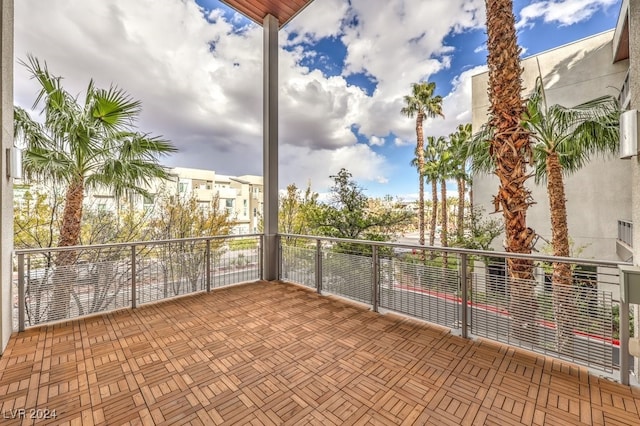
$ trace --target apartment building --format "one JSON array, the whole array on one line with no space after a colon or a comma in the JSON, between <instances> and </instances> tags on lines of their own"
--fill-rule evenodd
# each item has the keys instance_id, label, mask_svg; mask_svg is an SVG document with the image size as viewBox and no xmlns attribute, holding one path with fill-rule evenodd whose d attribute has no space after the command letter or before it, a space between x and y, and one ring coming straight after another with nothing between
<instances>
[{"instance_id":1,"label":"apartment building","mask_svg":"<svg viewBox=\"0 0 640 426\"><path fill-rule=\"evenodd\" d=\"M109 189L86 191L84 203L86 208L99 211L110 211L115 212L119 208L125 207L140 211L153 208L163 195L177 195L188 198L194 196L200 208L205 209L214 208L212 202L217 198L218 202L217 209L228 212L235 222L232 233L237 234L258 233L260 226L260 220L263 214L263 176L245 175L238 177L219 174L211 170L176 167L169 170L169 180L154 179L147 189L150 195L144 196L137 194L117 199ZM23 182L16 184L16 190L14 194L14 203L24 204L26 192L49 192L42 186Z\"/></svg>"},{"instance_id":2,"label":"apartment building","mask_svg":"<svg viewBox=\"0 0 640 426\"><path fill-rule=\"evenodd\" d=\"M590 258L629 261L632 257L631 242L621 243L618 230L620 223L632 225L632 162L617 155L594 156L588 164L576 173L565 177L569 233L573 243L574 255ZM628 52L629 38L626 39L626 54L620 40L620 28L592 36L527 58L522 61L523 71L523 97L527 96L534 87L536 79L540 76L544 83L548 105L558 104L571 107L603 95L618 97L622 105L629 108L629 72L630 64ZM545 183L535 184L533 178L527 183L535 203L530 207L527 217L528 225L540 236L534 249L542 250L551 237L549 206ZM487 91L489 76L486 72L472 77L472 125L475 132L487 121L489 102ZM494 211L492 199L497 192L498 182L496 176L480 175L474 177L474 203L483 207L488 214ZM496 250L503 250L503 240L493 242Z\"/></svg>"},{"instance_id":3,"label":"apartment building","mask_svg":"<svg viewBox=\"0 0 640 426\"><path fill-rule=\"evenodd\" d=\"M194 196L201 208L212 208L212 200L218 199L218 208L229 213L236 223L232 230L233 234L244 234L257 232L262 211L263 178L259 176L247 175L238 177L219 174L214 171L188 168L172 168L169 173L171 177L171 181L157 182L151 194L156 195L164 191L170 194L175 194L187 197ZM142 207L138 201L137 208L144 208L144 203L153 203L155 200L153 196L144 200Z\"/></svg>"}]
</instances>

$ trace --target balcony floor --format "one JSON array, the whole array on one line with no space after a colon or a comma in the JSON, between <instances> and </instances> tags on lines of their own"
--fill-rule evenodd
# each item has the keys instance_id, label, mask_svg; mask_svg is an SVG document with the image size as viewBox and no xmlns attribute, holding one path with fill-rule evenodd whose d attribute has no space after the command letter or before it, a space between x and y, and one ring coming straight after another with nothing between
<instances>
[{"instance_id":1,"label":"balcony floor","mask_svg":"<svg viewBox=\"0 0 640 426\"><path fill-rule=\"evenodd\" d=\"M379 314L290 284L260 282L224 289L46 327L34 328L13 336L0 362L0 424L20 424L22 407L27 417L56 413L56 419L38 420L44 424L219 424L418 424L454 425L463 424L640 424L640 389L622 386L587 374L586 370L557 360L481 340L466 340L449 334L446 330L397 316Z\"/></svg>"}]
</instances>

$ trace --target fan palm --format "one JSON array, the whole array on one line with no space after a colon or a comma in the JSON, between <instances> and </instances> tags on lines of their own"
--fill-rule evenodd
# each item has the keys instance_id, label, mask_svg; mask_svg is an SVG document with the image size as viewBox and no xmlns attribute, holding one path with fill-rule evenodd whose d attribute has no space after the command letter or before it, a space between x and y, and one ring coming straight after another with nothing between
<instances>
[{"instance_id":1,"label":"fan palm","mask_svg":"<svg viewBox=\"0 0 640 426\"><path fill-rule=\"evenodd\" d=\"M453 176L453 158L450 149L449 142L443 137L438 137L433 143L433 148L437 154L437 159L432 166L437 170L437 176L440 182L441 196L441 225L440 240L443 247L448 247L448 208L447 201L446 180ZM448 262L448 253L443 251L443 265L446 269Z\"/></svg>"},{"instance_id":2,"label":"fan palm","mask_svg":"<svg viewBox=\"0 0 640 426\"><path fill-rule=\"evenodd\" d=\"M401 109L401 113L406 116L411 118L415 117L416 121L416 135L417 139L416 148L417 162L416 166L418 171L419 179L418 209L419 221L419 244L423 246L425 242L424 237L424 180L422 171L424 167L424 157L423 153L424 149L423 121L429 117L444 116L442 113L442 96L434 96L436 85L432 82L412 83L412 94L404 97L405 106Z\"/></svg>"},{"instance_id":3,"label":"fan palm","mask_svg":"<svg viewBox=\"0 0 640 426\"><path fill-rule=\"evenodd\" d=\"M471 123L459 125L454 133L450 135L449 139L451 147L452 159L452 177L456 179L458 192L457 225L457 236L458 242L462 240L464 232L464 213L465 203L466 183L471 179L467 171L467 159L468 161L467 147L472 136L472 132Z\"/></svg>"},{"instance_id":4,"label":"fan palm","mask_svg":"<svg viewBox=\"0 0 640 426\"><path fill-rule=\"evenodd\" d=\"M530 133L532 139L535 164L535 178L537 183L546 181L550 212L553 252L554 256L569 257L570 248L563 174L570 174L582 168L593 154L615 153L619 144L619 110L617 100L610 96L599 97L571 108L567 108L556 104L548 107L542 80L538 78L533 92L526 105L523 122L524 126ZM553 303L557 326L557 345L559 350L568 349L572 340L572 324L575 317L571 292L567 287L572 285L572 275L569 263L553 263L553 273L552 280L554 292Z\"/></svg>"},{"instance_id":5,"label":"fan palm","mask_svg":"<svg viewBox=\"0 0 640 426\"><path fill-rule=\"evenodd\" d=\"M529 131L533 149L533 164L536 183L546 183L550 211L553 255L565 257L570 256L570 247L564 186L564 176L575 172L584 166L592 155L612 153L617 150L619 142L619 112L617 100L610 96L600 97L570 108L559 105L547 106L545 93L542 80L538 77L534 90L527 101L523 115L523 126ZM571 296L572 274L569 264L557 262L553 264L554 315L557 323L556 336L557 349L561 351L569 350L572 339L572 322L575 317L572 307ZM484 127L474 137L469 149L473 160L473 170L480 172L488 172L494 169L494 159L489 154L490 128Z\"/></svg>"},{"instance_id":6,"label":"fan palm","mask_svg":"<svg viewBox=\"0 0 640 426\"><path fill-rule=\"evenodd\" d=\"M132 100L125 92L113 85L108 89L98 89L90 80L83 100L78 99L64 89L61 78L50 74L46 64L41 64L37 58L29 56L27 62L21 62L40 86L33 108L42 106L43 122L34 121L24 109L16 106L14 114L14 125L17 138L23 140L26 145L23 161L24 170L27 177L34 180L63 186L65 190L65 200L58 246L76 246L79 242L85 190L100 188L112 190L118 198L127 191L146 194L144 187L154 178L167 178L167 172L158 162L158 157L177 151L169 141L136 132L134 126L135 121L141 110L139 101ZM62 319L68 311L70 290L67 284L54 286L53 305L49 313L49 320ZM76 251L63 251L58 254L56 264L62 272L76 262Z\"/></svg>"}]
</instances>

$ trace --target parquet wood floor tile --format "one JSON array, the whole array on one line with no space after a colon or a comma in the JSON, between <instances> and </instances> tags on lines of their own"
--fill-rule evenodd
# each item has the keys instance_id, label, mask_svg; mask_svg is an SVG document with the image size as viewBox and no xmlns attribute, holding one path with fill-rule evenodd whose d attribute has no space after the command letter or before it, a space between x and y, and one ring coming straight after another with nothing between
<instances>
[{"instance_id":1,"label":"parquet wood floor tile","mask_svg":"<svg viewBox=\"0 0 640 426\"><path fill-rule=\"evenodd\" d=\"M134 310L124 310L15 333L0 360L0 425L42 425L367 425L640 425L640 389L627 387L589 375L584 368L484 340L467 340L450 334L448 330L396 315L377 315L364 307L289 284L258 282L141 306Z\"/></svg>"}]
</instances>

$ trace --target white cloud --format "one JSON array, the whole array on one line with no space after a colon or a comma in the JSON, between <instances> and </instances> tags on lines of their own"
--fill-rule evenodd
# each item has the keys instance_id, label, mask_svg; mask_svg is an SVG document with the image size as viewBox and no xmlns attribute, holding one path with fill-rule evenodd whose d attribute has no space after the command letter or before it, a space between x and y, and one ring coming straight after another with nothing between
<instances>
[{"instance_id":1,"label":"white cloud","mask_svg":"<svg viewBox=\"0 0 640 426\"><path fill-rule=\"evenodd\" d=\"M402 97L408 93L411 83L425 79L432 74L449 67L453 49L443 44L444 38L453 31L458 32L468 29L483 27L485 19L484 0L435 0L426 2L422 0L353 0L346 21L349 25L345 25L342 40L347 47L344 75L363 72L374 77L378 83L377 89L370 98L364 98L360 108L361 114L358 118L359 130L363 135L383 135L391 131L403 139L413 138L414 123L399 113L403 105Z\"/></svg>"},{"instance_id":2,"label":"white cloud","mask_svg":"<svg viewBox=\"0 0 640 426\"><path fill-rule=\"evenodd\" d=\"M407 146L413 144L413 142L408 140L404 140L400 138L395 138L394 141L394 145L399 147L403 146Z\"/></svg>"},{"instance_id":3,"label":"white cloud","mask_svg":"<svg viewBox=\"0 0 640 426\"><path fill-rule=\"evenodd\" d=\"M482 44L474 49L474 53L478 53L485 52L487 51L487 47L486 44Z\"/></svg>"},{"instance_id":4,"label":"white cloud","mask_svg":"<svg viewBox=\"0 0 640 426\"><path fill-rule=\"evenodd\" d=\"M452 91L444 97L443 102L442 109L445 115L444 119L440 117L426 119L424 126L424 133L434 136L447 136L454 131L457 126L462 123L470 123L472 118L471 113L471 100L472 90L471 79L473 75L486 71L487 69L486 65L481 65L466 70L454 78ZM409 139L411 145L415 142L415 123L413 129L413 137Z\"/></svg>"},{"instance_id":5,"label":"white cloud","mask_svg":"<svg viewBox=\"0 0 640 426\"><path fill-rule=\"evenodd\" d=\"M521 28L534 25L534 21L540 18L546 23L556 22L561 26L569 26L588 19L600 9L604 9L609 7L618 3L618 0L546 0L544 1L535 1L523 8L520 13L520 18L516 25L517 28Z\"/></svg>"},{"instance_id":6,"label":"white cloud","mask_svg":"<svg viewBox=\"0 0 640 426\"><path fill-rule=\"evenodd\" d=\"M342 168L346 168L353 176L359 182L366 188L366 182L386 183L386 174L390 168L384 157L372 151L369 146L362 144L358 144L335 149L327 149L313 150L307 147L285 145L280 152L280 182L287 184L293 182L300 186L310 181L313 189L321 191L331 186L332 182L329 175L336 175Z\"/></svg>"},{"instance_id":7,"label":"white cloud","mask_svg":"<svg viewBox=\"0 0 640 426\"><path fill-rule=\"evenodd\" d=\"M81 93L92 76L101 87L113 82L143 102L140 130L164 135L180 147L180 152L168 161L168 165L215 169L224 174L262 173L262 29L252 23L238 30L237 14L230 20L217 10L207 14L191 1L113 0L108 2L19 0L15 5L15 57L24 59L29 52L47 62L52 72L64 77L64 84L73 93ZM352 0L315 1L282 30L281 43L289 48L302 41L311 42L329 36L338 37L347 45L346 66L342 76L329 77L299 65L303 58L320 54L312 49L280 50L280 184L312 182L318 191L330 184L329 176L345 166L361 182L387 183L391 168L384 156L371 150L372 146L383 146L385 137L392 132L397 135L393 146L410 146L415 140L414 122L399 113L410 84L449 66L453 49L442 42L448 33L484 26L484 1L478 0ZM465 119L471 96L463 72L443 106L448 120L428 120L426 126L447 134L459 123L458 118ZM30 108L37 89L22 66L15 67L15 102ZM356 72L366 72L379 83L371 97L358 87L347 85L345 77ZM350 128L355 125L370 145L358 143Z\"/></svg>"},{"instance_id":8,"label":"white cloud","mask_svg":"<svg viewBox=\"0 0 640 426\"><path fill-rule=\"evenodd\" d=\"M369 140L369 144L372 146L382 146L386 143L385 142L384 138L382 138L375 136L371 136Z\"/></svg>"},{"instance_id":9,"label":"white cloud","mask_svg":"<svg viewBox=\"0 0 640 426\"><path fill-rule=\"evenodd\" d=\"M288 24L284 28L286 44L296 44L302 42L310 43L321 39L325 37L332 37L340 35L342 21L345 16L348 9L348 2L341 0L324 0L320 1L314 1L300 14Z\"/></svg>"}]
</instances>

